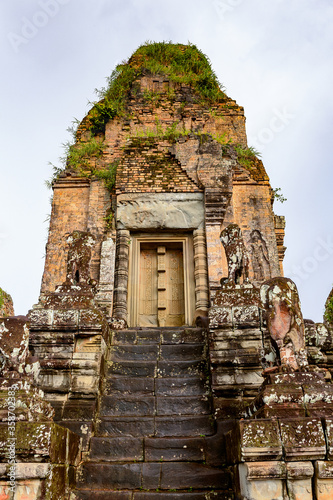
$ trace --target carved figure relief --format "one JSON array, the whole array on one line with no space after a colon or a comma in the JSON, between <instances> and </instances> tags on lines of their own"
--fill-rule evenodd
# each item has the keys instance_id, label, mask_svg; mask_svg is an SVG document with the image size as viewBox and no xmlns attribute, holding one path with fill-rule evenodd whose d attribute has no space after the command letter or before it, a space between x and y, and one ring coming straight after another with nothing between
<instances>
[{"instance_id":1,"label":"carved figure relief","mask_svg":"<svg viewBox=\"0 0 333 500\"><path fill-rule=\"evenodd\" d=\"M228 281L236 284L241 283L241 280L248 280L249 272L249 257L243 241L241 229L235 224L229 224L220 234L220 240L225 250L228 266Z\"/></svg>"},{"instance_id":2,"label":"carved figure relief","mask_svg":"<svg viewBox=\"0 0 333 500\"><path fill-rule=\"evenodd\" d=\"M270 277L270 272L269 257L268 253L267 246L259 230L253 230L250 236L249 251L250 251L252 264L254 275L254 279L257 281L262 281Z\"/></svg>"},{"instance_id":3,"label":"carved figure relief","mask_svg":"<svg viewBox=\"0 0 333 500\"><path fill-rule=\"evenodd\" d=\"M304 369L308 366L307 356L305 346L304 324L300 304L297 288L294 282L288 278L276 277L267 281L261 286L260 293L262 305L267 313L267 326L283 370L286 371L296 371Z\"/></svg>"},{"instance_id":4,"label":"carved figure relief","mask_svg":"<svg viewBox=\"0 0 333 500\"><path fill-rule=\"evenodd\" d=\"M91 249L95 242L95 239L89 232L75 231L69 235L66 240L69 246L68 250L66 282L72 285L87 285L94 284L90 277Z\"/></svg>"}]
</instances>

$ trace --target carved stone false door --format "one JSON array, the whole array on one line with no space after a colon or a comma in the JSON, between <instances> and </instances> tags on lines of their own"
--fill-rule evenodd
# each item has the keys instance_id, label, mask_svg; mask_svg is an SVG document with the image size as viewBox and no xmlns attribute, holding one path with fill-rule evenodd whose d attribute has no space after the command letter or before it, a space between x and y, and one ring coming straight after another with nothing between
<instances>
[{"instance_id":1,"label":"carved stone false door","mask_svg":"<svg viewBox=\"0 0 333 500\"><path fill-rule=\"evenodd\" d=\"M152 244L142 246L140 253L140 275L139 298L139 326L180 326L184 324L185 318L184 281L183 256L182 248L178 248L173 245L163 245Z\"/></svg>"}]
</instances>

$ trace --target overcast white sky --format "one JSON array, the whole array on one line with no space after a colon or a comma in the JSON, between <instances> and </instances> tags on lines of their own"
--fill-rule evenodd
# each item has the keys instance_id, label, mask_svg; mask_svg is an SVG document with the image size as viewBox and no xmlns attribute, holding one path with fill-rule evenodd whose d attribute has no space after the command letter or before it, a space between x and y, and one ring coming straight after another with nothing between
<instances>
[{"instance_id":1,"label":"overcast white sky","mask_svg":"<svg viewBox=\"0 0 333 500\"><path fill-rule=\"evenodd\" d=\"M214 69L229 95L245 108L249 145L253 145L260 151L273 187L280 187L288 201L282 205L275 203L275 212L287 217L285 274L294 279L299 289L304 317L322 321L324 303L333 283L333 257L332 142L333 6L330 0L52 0L11 0L0 4L1 42L1 113L0 118L1 166L0 201L0 286L12 295L16 314L25 314L38 299L44 260L47 226L44 222L50 212L50 193L43 183L51 174L50 162L56 163L62 154L61 144L70 138L66 130L74 117L82 119L89 109L88 102L95 100L94 89L105 85L105 79L118 63L130 56L138 46L148 40L159 41L170 40L176 43L194 42L210 59Z\"/></svg>"}]
</instances>

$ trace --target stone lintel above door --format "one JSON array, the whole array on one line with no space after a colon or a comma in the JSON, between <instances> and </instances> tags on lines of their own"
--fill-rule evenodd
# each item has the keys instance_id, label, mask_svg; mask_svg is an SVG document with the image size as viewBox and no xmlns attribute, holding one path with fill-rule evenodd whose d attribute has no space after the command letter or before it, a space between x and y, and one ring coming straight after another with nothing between
<instances>
[{"instance_id":1,"label":"stone lintel above door","mask_svg":"<svg viewBox=\"0 0 333 500\"><path fill-rule=\"evenodd\" d=\"M203 193L153 193L137 194L134 193L130 194L122 194L117 196L117 229L139 230L174 229L192 230L204 227L204 197Z\"/></svg>"}]
</instances>

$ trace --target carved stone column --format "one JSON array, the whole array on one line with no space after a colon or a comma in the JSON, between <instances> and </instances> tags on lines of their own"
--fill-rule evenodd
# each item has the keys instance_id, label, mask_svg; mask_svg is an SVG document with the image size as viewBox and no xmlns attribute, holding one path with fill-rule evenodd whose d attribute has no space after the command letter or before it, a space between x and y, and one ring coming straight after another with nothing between
<instances>
[{"instance_id":1,"label":"carved stone column","mask_svg":"<svg viewBox=\"0 0 333 500\"><path fill-rule=\"evenodd\" d=\"M115 235L112 235L102 242L100 262L100 273L98 289L94 300L101 306L108 316L112 316L112 309L114 285L115 257L116 250Z\"/></svg>"},{"instance_id":2,"label":"carved stone column","mask_svg":"<svg viewBox=\"0 0 333 500\"><path fill-rule=\"evenodd\" d=\"M122 319L127 321L127 300L128 292L127 293L128 284L129 251L130 231L122 229L117 231L116 248L116 262L115 279L114 302L113 316L118 319Z\"/></svg>"},{"instance_id":3,"label":"carved stone column","mask_svg":"<svg viewBox=\"0 0 333 500\"><path fill-rule=\"evenodd\" d=\"M193 231L194 257L195 273L195 306L196 310L208 310L209 306L208 274L206 241L205 229L197 229Z\"/></svg>"},{"instance_id":4,"label":"carved stone column","mask_svg":"<svg viewBox=\"0 0 333 500\"><path fill-rule=\"evenodd\" d=\"M284 216L281 216L275 215L274 218L275 231L277 246L279 262L280 266L281 276L284 276L283 266L283 262L286 249L284 245L285 227L286 224Z\"/></svg>"}]
</instances>

